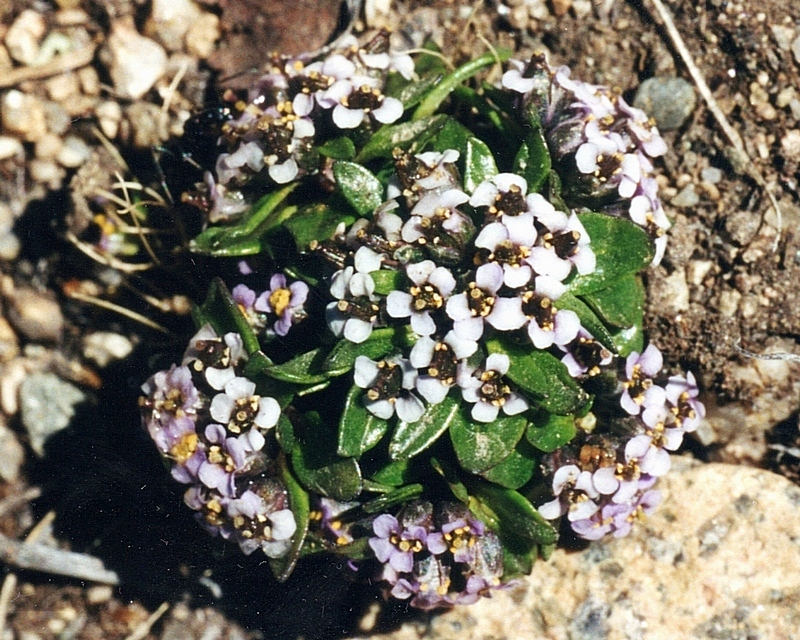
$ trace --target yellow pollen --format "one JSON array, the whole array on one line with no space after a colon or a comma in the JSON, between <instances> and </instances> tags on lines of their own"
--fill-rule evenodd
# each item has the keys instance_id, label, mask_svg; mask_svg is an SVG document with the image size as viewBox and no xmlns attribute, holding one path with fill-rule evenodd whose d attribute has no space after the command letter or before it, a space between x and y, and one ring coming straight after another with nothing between
<instances>
[{"instance_id":1,"label":"yellow pollen","mask_svg":"<svg viewBox=\"0 0 800 640\"><path fill-rule=\"evenodd\" d=\"M269 302L277 316L282 315L289 304L291 299L291 290L284 288L279 288L272 292L269 297Z\"/></svg>"},{"instance_id":2,"label":"yellow pollen","mask_svg":"<svg viewBox=\"0 0 800 640\"><path fill-rule=\"evenodd\" d=\"M198 438L197 433L190 433L184 435L178 443L171 448L170 452L171 456L179 463L183 463L191 457L197 448Z\"/></svg>"}]
</instances>

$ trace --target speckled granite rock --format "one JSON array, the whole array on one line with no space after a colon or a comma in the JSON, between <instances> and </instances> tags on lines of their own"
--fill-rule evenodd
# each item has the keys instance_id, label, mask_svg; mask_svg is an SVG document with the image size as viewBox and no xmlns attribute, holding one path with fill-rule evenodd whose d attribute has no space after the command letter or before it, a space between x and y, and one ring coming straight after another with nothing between
<instances>
[{"instance_id":1,"label":"speckled granite rock","mask_svg":"<svg viewBox=\"0 0 800 640\"><path fill-rule=\"evenodd\" d=\"M757 469L676 459L673 471L659 483L665 499L658 511L628 538L592 544L582 552L556 551L550 562L537 564L531 577L514 589L468 607L458 608L427 621L406 623L393 634L371 637L389 640L444 639L500 640L522 638L580 640L653 640L685 638L750 639L792 639L800 636L800 489L782 477Z\"/></svg>"}]
</instances>

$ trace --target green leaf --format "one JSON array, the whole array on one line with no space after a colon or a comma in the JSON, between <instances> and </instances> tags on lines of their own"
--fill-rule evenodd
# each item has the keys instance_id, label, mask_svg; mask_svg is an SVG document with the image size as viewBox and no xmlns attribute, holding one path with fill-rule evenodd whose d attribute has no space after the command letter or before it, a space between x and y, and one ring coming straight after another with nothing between
<instances>
[{"instance_id":1,"label":"green leaf","mask_svg":"<svg viewBox=\"0 0 800 640\"><path fill-rule=\"evenodd\" d=\"M190 250L194 252L219 257L228 257L248 255L255 255L263 250L263 238L267 232L281 223L283 219L294 212L296 208L282 206L286 200L299 183L295 182L260 198L239 223L229 226L212 226L200 233L190 244Z\"/></svg>"},{"instance_id":2,"label":"green leaf","mask_svg":"<svg viewBox=\"0 0 800 640\"><path fill-rule=\"evenodd\" d=\"M524 348L499 339L492 339L487 342L487 347L490 353L503 353L509 356L510 368L507 377L516 384L528 395L535 399L540 406L553 413L566 415L578 412L589 400L588 394L577 384L561 361L548 352L536 350L532 347Z\"/></svg>"},{"instance_id":3,"label":"green leaf","mask_svg":"<svg viewBox=\"0 0 800 640\"><path fill-rule=\"evenodd\" d=\"M341 501L346 501L355 497L360 493L362 485L360 467L354 458L341 458L336 455L335 434L324 425L320 423L314 414L308 414L301 434L295 433L297 440L292 453L292 465L298 479L310 491Z\"/></svg>"},{"instance_id":4,"label":"green leaf","mask_svg":"<svg viewBox=\"0 0 800 640\"><path fill-rule=\"evenodd\" d=\"M387 295L393 291L397 290L401 290L406 277L403 272L396 270L391 270L383 269L372 272L369 274L372 278L375 285L375 293L381 295Z\"/></svg>"},{"instance_id":5,"label":"green leaf","mask_svg":"<svg viewBox=\"0 0 800 640\"><path fill-rule=\"evenodd\" d=\"M580 299L567 292L557 299L553 304L555 308L570 310L576 313L580 320L581 326L587 330L590 334L604 346L616 352L616 348L613 340L613 336L591 308Z\"/></svg>"},{"instance_id":6,"label":"green leaf","mask_svg":"<svg viewBox=\"0 0 800 640\"><path fill-rule=\"evenodd\" d=\"M480 506L480 511L493 515L501 533L506 532L523 539L539 545L546 545L553 544L557 539L557 532L549 522L544 519L525 497L515 491L484 482L470 484L470 493Z\"/></svg>"},{"instance_id":7,"label":"green leaf","mask_svg":"<svg viewBox=\"0 0 800 640\"><path fill-rule=\"evenodd\" d=\"M276 428L276 438L282 450L290 455L296 443L293 424L290 419L281 411Z\"/></svg>"},{"instance_id":8,"label":"green leaf","mask_svg":"<svg viewBox=\"0 0 800 640\"><path fill-rule=\"evenodd\" d=\"M480 474L483 478L493 483L509 489L517 489L529 482L532 477L538 461L536 453L525 440L521 440L510 454L498 464Z\"/></svg>"},{"instance_id":9,"label":"green leaf","mask_svg":"<svg viewBox=\"0 0 800 640\"><path fill-rule=\"evenodd\" d=\"M411 465L411 461L407 460L398 460L390 462L369 477L374 482L393 487L398 487L404 485L409 481Z\"/></svg>"},{"instance_id":10,"label":"green leaf","mask_svg":"<svg viewBox=\"0 0 800 640\"><path fill-rule=\"evenodd\" d=\"M626 358L630 353L634 351L642 353L644 349L644 333L641 324L637 324L633 326L619 331L613 334L614 343L620 357Z\"/></svg>"},{"instance_id":11,"label":"green leaf","mask_svg":"<svg viewBox=\"0 0 800 640\"><path fill-rule=\"evenodd\" d=\"M388 430L388 422L372 414L365 408L363 403L364 389L353 385L347 395L343 412L339 423L337 452L339 456L359 458L363 453L374 447Z\"/></svg>"},{"instance_id":12,"label":"green leaf","mask_svg":"<svg viewBox=\"0 0 800 640\"><path fill-rule=\"evenodd\" d=\"M260 347L257 337L240 309L233 299L227 287L220 278L215 278L211 284L206 299L195 314L196 319L210 323L218 335L222 337L225 333L238 332L242 338L244 347L249 355L259 351Z\"/></svg>"},{"instance_id":13,"label":"green leaf","mask_svg":"<svg viewBox=\"0 0 800 640\"><path fill-rule=\"evenodd\" d=\"M572 441L576 434L575 420L573 416L560 416L542 412L538 412L533 421L528 425L525 435L527 441L537 449L546 453L550 453Z\"/></svg>"},{"instance_id":14,"label":"green leaf","mask_svg":"<svg viewBox=\"0 0 800 640\"><path fill-rule=\"evenodd\" d=\"M494 156L488 146L481 140L474 137L469 137L466 142L466 148L464 156L464 173L463 182L465 192L471 194L479 184L497 175L498 171Z\"/></svg>"},{"instance_id":15,"label":"green leaf","mask_svg":"<svg viewBox=\"0 0 800 640\"><path fill-rule=\"evenodd\" d=\"M595 213L585 213L578 216L591 240L591 247L596 257L596 270L589 274L575 276L568 284L568 289L572 294L582 296L611 286L613 282L624 276L637 273L648 266L652 261L654 253L650 238L642 228L627 219Z\"/></svg>"},{"instance_id":16,"label":"green leaf","mask_svg":"<svg viewBox=\"0 0 800 640\"><path fill-rule=\"evenodd\" d=\"M461 84L484 68L498 62L504 62L511 57L512 51L505 49L496 49L477 58L463 65L444 77L437 85L425 98L417 108L412 117L412 121L419 121L435 113L454 88Z\"/></svg>"},{"instance_id":17,"label":"green leaf","mask_svg":"<svg viewBox=\"0 0 800 640\"><path fill-rule=\"evenodd\" d=\"M405 503L418 497L423 493L423 487L421 484L411 484L380 496L362 505L364 512L371 514L385 512L392 507L396 505Z\"/></svg>"},{"instance_id":18,"label":"green leaf","mask_svg":"<svg viewBox=\"0 0 800 640\"><path fill-rule=\"evenodd\" d=\"M491 423L478 423L470 421L461 410L452 423L449 430L450 437L459 462L464 469L472 473L480 473L498 464L512 452L525 431L527 420L524 416L502 416Z\"/></svg>"},{"instance_id":19,"label":"green leaf","mask_svg":"<svg viewBox=\"0 0 800 640\"><path fill-rule=\"evenodd\" d=\"M549 179L551 168L551 160L548 148L541 127L537 126L528 133L515 158L513 171L526 179L529 193L538 193Z\"/></svg>"},{"instance_id":20,"label":"green leaf","mask_svg":"<svg viewBox=\"0 0 800 640\"><path fill-rule=\"evenodd\" d=\"M315 384L327 380L329 375L321 370L324 352L320 347L299 355L284 363L268 367L263 370L264 374L274 379L297 384Z\"/></svg>"},{"instance_id":21,"label":"green leaf","mask_svg":"<svg viewBox=\"0 0 800 640\"><path fill-rule=\"evenodd\" d=\"M389 327L373 330L371 334L363 343L353 343L345 339L340 340L335 346L322 364L322 370L328 372L331 377L341 375L353 368L356 358L361 355L366 356L373 360L377 360L396 348L411 347L415 341L415 337L409 326L402 327Z\"/></svg>"},{"instance_id":22,"label":"green leaf","mask_svg":"<svg viewBox=\"0 0 800 640\"><path fill-rule=\"evenodd\" d=\"M391 158L394 148L408 149L416 142L418 147L423 147L422 142L435 135L447 120L448 116L441 114L414 121L391 125L386 125L380 128L365 145L356 157L357 162L363 163L376 158Z\"/></svg>"},{"instance_id":23,"label":"green leaf","mask_svg":"<svg viewBox=\"0 0 800 640\"><path fill-rule=\"evenodd\" d=\"M321 155L337 160L351 160L355 157L356 153L355 145L351 139L345 136L341 136L327 141L317 148Z\"/></svg>"},{"instance_id":24,"label":"green leaf","mask_svg":"<svg viewBox=\"0 0 800 640\"><path fill-rule=\"evenodd\" d=\"M451 425L455 421L459 419L460 402L448 396L442 403L427 406L425 412L419 420L413 423L401 422L397 425L389 445L389 454L392 459L410 458L420 453L434 443Z\"/></svg>"},{"instance_id":25,"label":"green leaf","mask_svg":"<svg viewBox=\"0 0 800 640\"><path fill-rule=\"evenodd\" d=\"M294 516L297 528L292 538L292 544L288 553L283 558L269 558L270 568L278 581L283 582L289 577L301 553L308 531L310 510L308 494L300 485L289 470L284 456L280 455L278 459L278 465L282 482L286 488L289 499L289 504Z\"/></svg>"},{"instance_id":26,"label":"green leaf","mask_svg":"<svg viewBox=\"0 0 800 640\"><path fill-rule=\"evenodd\" d=\"M284 221L283 225L293 237L299 251L307 251L312 244L332 238L339 224L351 225L355 220L354 216L337 211L323 204L317 204L304 207L298 210L296 214Z\"/></svg>"},{"instance_id":27,"label":"green leaf","mask_svg":"<svg viewBox=\"0 0 800 640\"><path fill-rule=\"evenodd\" d=\"M449 117L436 136L431 141L431 146L434 151L443 152L449 149L454 149L460 152L460 159L464 156L468 139L472 136L471 131L454 119Z\"/></svg>"},{"instance_id":28,"label":"green leaf","mask_svg":"<svg viewBox=\"0 0 800 640\"><path fill-rule=\"evenodd\" d=\"M470 496L467 487L458 476L454 467L447 461L433 457L429 459L431 467L440 475L444 478L454 496L466 505L470 504Z\"/></svg>"},{"instance_id":29,"label":"green leaf","mask_svg":"<svg viewBox=\"0 0 800 640\"><path fill-rule=\"evenodd\" d=\"M630 274L613 281L606 287L583 296L584 300L604 322L618 328L624 328L642 324L645 292L640 277Z\"/></svg>"},{"instance_id":30,"label":"green leaf","mask_svg":"<svg viewBox=\"0 0 800 640\"><path fill-rule=\"evenodd\" d=\"M383 186L377 178L370 171L360 164L354 162L338 161L333 166L333 173L338 189L353 208L362 217L371 215L373 211L383 203Z\"/></svg>"},{"instance_id":31,"label":"green leaf","mask_svg":"<svg viewBox=\"0 0 800 640\"><path fill-rule=\"evenodd\" d=\"M420 103L441 80L443 74L434 74L418 80L405 83L396 89L386 89L385 95L399 99L402 103L405 111Z\"/></svg>"}]
</instances>

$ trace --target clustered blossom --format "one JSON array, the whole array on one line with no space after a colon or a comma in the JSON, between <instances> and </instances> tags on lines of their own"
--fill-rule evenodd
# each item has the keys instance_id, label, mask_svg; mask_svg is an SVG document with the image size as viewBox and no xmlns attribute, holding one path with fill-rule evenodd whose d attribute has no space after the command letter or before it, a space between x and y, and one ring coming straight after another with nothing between
<instances>
[{"instance_id":1,"label":"clustered blossom","mask_svg":"<svg viewBox=\"0 0 800 640\"><path fill-rule=\"evenodd\" d=\"M220 336L208 325L204 325L191 340L181 364L155 374L142 387L141 405L144 423L161 454L172 463L172 476L181 483L190 485L185 494L185 503L196 512L200 522L212 533L237 542L246 554L260 548L268 557L280 557L288 551L296 525L284 488L274 476L274 464L269 453L268 441L280 415L280 406L274 398L257 394L255 383L241 374L246 360L241 338L237 332Z\"/></svg>"},{"instance_id":2,"label":"clustered blossom","mask_svg":"<svg viewBox=\"0 0 800 640\"><path fill-rule=\"evenodd\" d=\"M210 533L235 541L246 554L258 549L290 566L303 554L326 550L345 555L354 571L357 563L391 595L423 610L472 603L504 585L504 553L522 567L554 531L539 520L563 520L579 538L623 537L661 501L655 482L670 469L670 456L706 414L693 375L665 377L662 354L654 345L622 357L624 343L596 300L615 283L606 248L611 239L588 231L604 227L589 210L629 218L654 240L656 264L663 255L668 222L658 198L651 160L666 152L666 144L646 116L609 89L570 79L568 69L551 70L540 56L525 64L514 61L501 80L526 127L541 125L554 170L543 186L535 171L499 171L492 156L478 169L463 157L436 137L433 152L424 136L412 141L391 135L405 145L370 156L367 200L352 194L364 185L342 178L338 157L356 165L373 133L403 117L402 101L386 94L390 73L412 80L415 66L409 55L390 53L386 32L362 47L350 38L320 59L274 55L246 98L226 95L230 118L219 128L221 151L201 193L189 196L212 222L230 222L266 193L287 198L262 220L256 232L264 243L280 238L264 255L281 269L260 293L241 283L232 289L228 320L246 320L253 333L219 335L207 324L192 338L180 364L152 376L142 387L141 408L145 427L179 483L188 485L183 500ZM554 451L536 439L540 420L568 425L579 433ZM306 341L293 327L324 306ZM534 539L526 526L515 528L514 516L536 522ZM437 458L406 460L433 445ZM643 243L643 234L624 221L620 226ZM297 249L280 245L287 232L297 239ZM441 501L448 487L463 503ZM212 296L200 315L218 313ZM249 264L240 262L241 275L256 278ZM544 502L517 506L545 492ZM345 395L344 406L320 406ZM451 441L437 439L447 427Z\"/></svg>"},{"instance_id":3,"label":"clustered blossom","mask_svg":"<svg viewBox=\"0 0 800 640\"><path fill-rule=\"evenodd\" d=\"M245 100L230 92L224 96L231 116L221 127L221 143L225 150L218 156L214 171L205 174L205 193L194 201L204 207L211 222L230 220L249 208L259 187L288 184L303 176L320 171L320 158L314 147L331 129L346 132L361 128L371 129L397 121L404 113L402 101L383 93L388 75L395 72L407 79L414 77L414 63L409 55L389 51L387 33L382 32L362 48L354 37L345 37L325 59L311 62L304 56L293 57L273 55L266 72L251 88Z\"/></svg>"},{"instance_id":4,"label":"clustered blossom","mask_svg":"<svg viewBox=\"0 0 800 640\"><path fill-rule=\"evenodd\" d=\"M651 160L666 153L667 146L654 124L643 111L627 104L621 96L607 88L572 79L568 68L564 67L551 71L542 57L534 57L528 65L514 60L502 80L503 87L521 95L523 102L533 104L538 110L551 154L562 170L566 197L574 199L575 203L615 215L625 215L648 232L655 242L656 250L654 264L658 264L663 256L666 243L665 232L670 225L657 194L657 185Z\"/></svg>"},{"instance_id":5,"label":"clustered blossom","mask_svg":"<svg viewBox=\"0 0 800 640\"><path fill-rule=\"evenodd\" d=\"M566 515L574 532L582 538L594 540L609 534L620 537L628 534L634 522L650 514L660 501L660 493L652 488L658 478L666 474L670 467L669 452L679 449L685 433L694 431L705 414L704 406L697 400L698 390L693 375L669 377L666 386L656 385L663 361L660 351L652 343L640 354L634 351L626 358L617 418L607 418L617 423L619 433L612 436L588 434L582 444L574 443L550 456L546 466L552 478L553 500L539 507L540 514L550 521Z\"/></svg>"},{"instance_id":6,"label":"clustered blossom","mask_svg":"<svg viewBox=\"0 0 800 640\"><path fill-rule=\"evenodd\" d=\"M556 347L580 354L579 338L592 339L573 310L559 308L558 299L566 292L565 280L574 274L585 275L595 270L595 258L588 235L577 216L559 211L540 194L528 192L525 178L503 172L477 185L472 194L464 193L456 164L460 153L450 148L441 153L396 154L393 196L379 208L372 222L363 220L318 249L336 256L342 266L331 275L327 320L332 333L357 344L366 341L376 327L408 324L418 345L392 362L375 363L366 358L356 360L355 382L365 390L365 407L375 415L388 420L394 414L408 423L418 420L424 413L423 399L430 405L441 403L452 389L459 389L464 402L472 404L471 417L478 422L493 422L501 412L513 416L528 409L528 401L506 377L511 365L507 355L486 353L485 342L497 332L521 334L536 348ZM397 272L399 286L385 295L377 291L374 276L379 270ZM470 208L483 217L483 225L476 228ZM482 363L477 357L479 352L486 355Z\"/></svg>"},{"instance_id":7,"label":"clustered blossom","mask_svg":"<svg viewBox=\"0 0 800 640\"><path fill-rule=\"evenodd\" d=\"M378 579L386 584L388 593L399 599L409 599L412 606L425 609L472 603L499 587L503 569L502 547L497 536L471 515L464 505L453 503L440 503L435 507L428 501L415 501L405 506L397 517L390 514L379 515L372 523L373 536L367 541L381 565Z\"/></svg>"},{"instance_id":8,"label":"clustered blossom","mask_svg":"<svg viewBox=\"0 0 800 640\"><path fill-rule=\"evenodd\" d=\"M308 285L301 281L294 281L290 285L283 274L278 273L271 276L269 289L259 294L243 284L237 285L231 292L234 301L242 312L250 326L258 333L262 333L267 338L286 336L293 325L307 318L305 306L309 291Z\"/></svg>"}]
</instances>

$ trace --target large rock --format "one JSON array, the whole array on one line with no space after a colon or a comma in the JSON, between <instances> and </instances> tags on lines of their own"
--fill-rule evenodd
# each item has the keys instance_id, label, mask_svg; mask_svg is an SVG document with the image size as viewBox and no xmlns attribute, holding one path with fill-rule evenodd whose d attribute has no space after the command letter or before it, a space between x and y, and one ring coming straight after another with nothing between
<instances>
[{"instance_id":1,"label":"large rock","mask_svg":"<svg viewBox=\"0 0 800 640\"><path fill-rule=\"evenodd\" d=\"M754 468L716 464L703 465L687 459L676 459L673 471L658 483L665 500L650 520L639 524L629 538L593 543L581 552L556 551L550 561L537 563L532 575L516 587L471 606L457 608L425 622L406 622L393 634L370 637L398 640L436 639L473 640L533 638L563 640L717 638L795 638L800 625L800 609L796 606L800 593L800 489L781 476Z\"/></svg>"}]
</instances>

